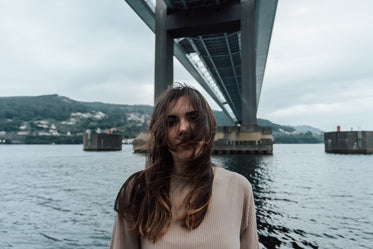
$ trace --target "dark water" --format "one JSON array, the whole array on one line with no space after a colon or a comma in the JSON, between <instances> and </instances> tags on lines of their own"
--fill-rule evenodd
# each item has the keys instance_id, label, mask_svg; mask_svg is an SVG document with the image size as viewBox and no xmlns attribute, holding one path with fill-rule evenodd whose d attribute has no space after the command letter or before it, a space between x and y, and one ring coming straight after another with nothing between
<instances>
[{"instance_id":1,"label":"dark water","mask_svg":"<svg viewBox=\"0 0 373 249\"><path fill-rule=\"evenodd\" d=\"M134 172L143 168L145 158L141 155L133 154L130 146L125 146L121 152L83 152L81 145L12 145L0 145L0 248L108 248L114 217L113 205L117 192L126 178ZM214 162L221 166L233 170L246 176L252 184L256 201L259 235L262 248L373 248L373 155L337 155L324 153L322 145L275 145L273 156L238 155L232 156L214 156Z\"/></svg>"}]
</instances>

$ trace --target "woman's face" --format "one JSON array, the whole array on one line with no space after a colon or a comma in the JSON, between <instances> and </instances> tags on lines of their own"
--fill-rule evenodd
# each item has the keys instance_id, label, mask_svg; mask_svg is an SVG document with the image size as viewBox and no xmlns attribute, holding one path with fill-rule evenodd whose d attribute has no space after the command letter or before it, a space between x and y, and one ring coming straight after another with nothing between
<instances>
[{"instance_id":1,"label":"woman's face","mask_svg":"<svg viewBox=\"0 0 373 249\"><path fill-rule=\"evenodd\" d=\"M189 137L191 132L195 127L195 122L198 117L198 110L195 110L187 96L183 96L175 101L171 102L168 108L167 122L168 124L168 144L170 148L170 152L173 156L174 162L178 162L182 163L189 159L193 159L194 154L199 154L198 153L201 147L199 144L195 149L195 153L193 148L188 142L189 142L187 138Z\"/></svg>"}]
</instances>

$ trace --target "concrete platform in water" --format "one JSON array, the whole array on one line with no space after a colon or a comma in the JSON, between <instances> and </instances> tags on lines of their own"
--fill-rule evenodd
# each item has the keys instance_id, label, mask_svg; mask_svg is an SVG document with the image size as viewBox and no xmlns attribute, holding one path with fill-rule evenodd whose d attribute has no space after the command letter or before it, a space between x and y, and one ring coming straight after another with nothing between
<instances>
[{"instance_id":1,"label":"concrete platform in water","mask_svg":"<svg viewBox=\"0 0 373 249\"><path fill-rule=\"evenodd\" d=\"M216 133L213 149L213 154L273 154L273 142L272 129L269 127L262 127L258 126L244 127L230 126L228 127L218 127Z\"/></svg>"},{"instance_id":2,"label":"concrete platform in water","mask_svg":"<svg viewBox=\"0 0 373 249\"><path fill-rule=\"evenodd\" d=\"M88 133L83 135L83 150L86 151L113 151L122 150L122 135L120 134L96 134L98 133L92 134Z\"/></svg>"},{"instance_id":3,"label":"concrete platform in water","mask_svg":"<svg viewBox=\"0 0 373 249\"><path fill-rule=\"evenodd\" d=\"M252 127L238 127L218 127L216 133L214 144L212 152L214 154L273 154L273 142L272 129L269 127L262 127L258 126ZM140 147L145 144L147 137L147 133L142 133L134 140L133 144L134 152L138 153L147 152Z\"/></svg>"},{"instance_id":4,"label":"concrete platform in water","mask_svg":"<svg viewBox=\"0 0 373 249\"><path fill-rule=\"evenodd\" d=\"M373 154L373 131L337 131L335 132L330 132L324 133L325 152L330 153L353 154Z\"/></svg>"}]
</instances>

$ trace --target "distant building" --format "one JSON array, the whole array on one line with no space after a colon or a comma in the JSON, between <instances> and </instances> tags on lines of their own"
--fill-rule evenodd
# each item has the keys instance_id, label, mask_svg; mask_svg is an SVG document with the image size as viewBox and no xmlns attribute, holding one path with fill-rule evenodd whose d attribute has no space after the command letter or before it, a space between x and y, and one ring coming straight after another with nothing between
<instances>
[{"instance_id":1,"label":"distant building","mask_svg":"<svg viewBox=\"0 0 373 249\"><path fill-rule=\"evenodd\" d=\"M40 136L47 136L52 135L48 132L45 132L44 131L36 133Z\"/></svg>"},{"instance_id":2,"label":"distant building","mask_svg":"<svg viewBox=\"0 0 373 249\"><path fill-rule=\"evenodd\" d=\"M134 113L130 113L129 117L126 119L130 121L135 121L143 123L147 120L150 119L150 116L146 114Z\"/></svg>"},{"instance_id":3,"label":"distant building","mask_svg":"<svg viewBox=\"0 0 373 249\"><path fill-rule=\"evenodd\" d=\"M19 131L18 130L17 135L25 136L23 135L29 135L29 131Z\"/></svg>"}]
</instances>

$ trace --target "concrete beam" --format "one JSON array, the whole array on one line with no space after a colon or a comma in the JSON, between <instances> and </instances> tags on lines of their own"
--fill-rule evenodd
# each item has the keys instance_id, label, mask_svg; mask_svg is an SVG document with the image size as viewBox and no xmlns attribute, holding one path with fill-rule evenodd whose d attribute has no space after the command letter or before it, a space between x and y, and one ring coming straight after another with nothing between
<instances>
[{"instance_id":1,"label":"concrete beam","mask_svg":"<svg viewBox=\"0 0 373 249\"><path fill-rule=\"evenodd\" d=\"M255 20L255 0L241 0L241 96L242 126L257 126L257 115L256 77L256 34L255 29L256 25Z\"/></svg>"},{"instance_id":2,"label":"concrete beam","mask_svg":"<svg viewBox=\"0 0 373 249\"><path fill-rule=\"evenodd\" d=\"M167 14L167 28L174 38L183 37L192 37L205 34L229 32L234 32L240 30L240 4L235 2L225 5L219 8L198 9L185 11L179 11Z\"/></svg>"},{"instance_id":3,"label":"concrete beam","mask_svg":"<svg viewBox=\"0 0 373 249\"><path fill-rule=\"evenodd\" d=\"M163 91L173 84L173 67L174 43L173 39L167 30L166 26L167 10L167 6L164 2L164 0L156 0L156 19L155 36L156 34L155 43L155 81L154 100L160 96Z\"/></svg>"},{"instance_id":4,"label":"concrete beam","mask_svg":"<svg viewBox=\"0 0 373 249\"><path fill-rule=\"evenodd\" d=\"M155 17L154 10L151 8L149 6L145 1L141 0L125 0L127 3L134 11L143 21L154 33L155 31Z\"/></svg>"}]
</instances>

